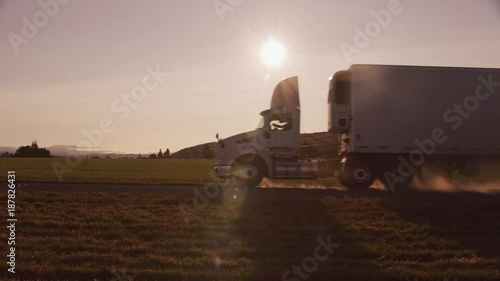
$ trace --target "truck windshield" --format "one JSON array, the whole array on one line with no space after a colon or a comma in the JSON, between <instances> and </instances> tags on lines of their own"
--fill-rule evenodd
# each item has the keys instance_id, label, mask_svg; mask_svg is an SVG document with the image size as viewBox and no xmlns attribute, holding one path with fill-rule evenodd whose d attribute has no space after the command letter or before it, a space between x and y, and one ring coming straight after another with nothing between
<instances>
[{"instance_id":1,"label":"truck windshield","mask_svg":"<svg viewBox=\"0 0 500 281\"><path fill-rule=\"evenodd\" d=\"M264 128L265 122L265 118L263 117L262 116L258 124L257 128Z\"/></svg>"}]
</instances>

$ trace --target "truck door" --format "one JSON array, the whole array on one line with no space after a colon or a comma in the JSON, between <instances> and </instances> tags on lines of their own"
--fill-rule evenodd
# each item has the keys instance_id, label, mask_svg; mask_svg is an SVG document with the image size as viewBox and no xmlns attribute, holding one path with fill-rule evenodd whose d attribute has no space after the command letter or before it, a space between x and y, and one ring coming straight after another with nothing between
<instances>
[{"instance_id":1,"label":"truck door","mask_svg":"<svg viewBox=\"0 0 500 281\"><path fill-rule=\"evenodd\" d=\"M300 135L299 131L300 129L299 124L300 120L297 114L280 112L270 112L268 118L267 130L264 136L266 143L266 149L270 155L279 156L298 156L300 152L299 149L300 140L299 142Z\"/></svg>"},{"instance_id":2,"label":"truck door","mask_svg":"<svg viewBox=\"0 0 500 281\"><path fill-rule=\"evenodd\" d=\"M283 80L274 88L270 109L263 112L265 116L267 130L264 135L266 142L266 149L270 155L277 156L298 156L300 153L300 106L298 82L298 78L295 76Z\"/></svg>"}]
</instances>

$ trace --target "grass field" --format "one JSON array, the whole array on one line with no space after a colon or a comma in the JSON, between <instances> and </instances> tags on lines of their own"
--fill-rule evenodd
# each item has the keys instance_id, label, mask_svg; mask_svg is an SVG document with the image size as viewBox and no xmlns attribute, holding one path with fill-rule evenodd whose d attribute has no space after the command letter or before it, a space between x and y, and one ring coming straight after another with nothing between
<instances>
[{"instance_id":1,"label":"grass field","mask_svg":"<svg viewBox=\"0 0 500 281\"><path fill-rule=\"evenodd\" d=\"M193 205L194 191L169 195L86 193L18 193L18 248L17 275L20 279L57 280L111 280L123 272L137 280L282 280L283 273L314 255L318 237L325 240L330 235L331 241L341 245L324 261L318 262L317 269L309 273L308 280L500 280L500 212L498 196L463 193L435 193L412 191L396 194L372 190L349 192L329 190L281 189L259 189L246 194L228 187L222 194L203 207L197 208ZM9 277L5 262L0 262L0 279L5 280ZM183 213L178 209L179 203L188 206ZM219 256L221 264L220 268L214 267ZM5 237L5 229L0 233Z\"/></svg>"},{"instance_id":2,"label":"grass field","mask_svg":"<svg viewBox=\"0 0 500 281\"><path fill-rule=\"evenodd\" d=\"M198 185L203 184L210 180L209 174L213 167L213 161L205 160L183 160L109 159L82 159L82 163L70 171L62 173L63 182L76 183L100 183L135 184L139 183L150 184L193 184ZM56 162L66 165L66 160L62 158L46 159L40 159L32 158L28 159L16 158L0 158L0 171L15 170L17 175L18 181L35 182L60 182L52 166L55 161ZM3 173L2 180L6 177Z\"/></svg>"},{"instance_id":3,"label":"grass field","mask_svg":"<svg viewBox=\"0 0 500 281\"><path fill-rule=\"evenodd\" d=\"M162 194L78 192L24 192L20 186L17 196L17 280L129 280L123 274L137 280L414 280L500 280L500 196L491 194L408 190L394 193L371 189L367 190L347 191L329 189L263 188L246 192L229 187L207 202L200 201L196 194L204 193L211 178L213 161L195 160L85 159L76 169L64 175L64 182L125 184L198 185L198 193L187 187ZM0 159L1 182L6 182L6 170L15 170L17 182L59 182L51 167L54 160L64 163L64 159L9 159ZM322 261L310 264L320 239L327 240L340 245ZM274 185L338 186L334 178L315 181L264 182L263 186ZM492 166L481 175L479 183L491 182L490 174L496 174L499 168ZM9 280L6 262L0 262L0 280ZM0 238L6 238L7 228L1 227ZM0 247L2 253L7 252L6 241ZM314 270L305 271L302 266L314 266ZM2 191L0 201L6 201L6 193ZM295 274L298 265L303 275ZM6 220L4 212L0 219Z\"/></svg>"},{"instance_id":4,"label":"grass field","mask_svg":"<svg viewBox=\"0 0 500 281\"><path fill-rule=\"evenodd\" d=\"M121 184L156 184L179 185L202 185L215 181L211 176L213 169L214 162L210 160L169 160L147 159L82 159L81 164L69 171L65 171L62 175L63 183L98 183ZM27 182L60 182L52 166L54 162L66 165L66 160L63 158L55 158L51 159L43 158L0 158L0 181L6 181L6 171L11 170L16 171L16 176L18 181ZM322 185L326 186L338 183L335 178L327 178L314 181L305 181L311 185ZM276 181L281 184L288 185L293 185L299 183L296 181Z\"/></svg>"}]
</instances>

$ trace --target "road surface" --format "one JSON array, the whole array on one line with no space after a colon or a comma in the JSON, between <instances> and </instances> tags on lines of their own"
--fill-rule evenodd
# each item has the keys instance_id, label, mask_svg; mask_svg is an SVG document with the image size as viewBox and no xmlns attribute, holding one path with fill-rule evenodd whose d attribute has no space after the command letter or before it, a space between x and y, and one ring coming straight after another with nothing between
<instances>
[{"instance_id":1,"label":"road surface","mask_svg":"<svg viewBox=\"0 0 500 281\"><path fill-rule=\"evenodd\" d=\"M202 191L208 187L204 186L154 185L124 184L96 184L74 183L19 183L16 188L18 192L99 192L110 193L149 194L168 194L189 195L193 195L193 189L198 189ZM271 196L275 195L300 196L304 195L327 196L342 196L347 195L357 197L376 196L374 197L401 195L410 195L436 193L455 193L453 192L442 192L442 190L419 190L411 188L404 190L399 190L395 193L375 188L347 190L343 188L306 188L299 186L297 187L263 187L252 189L253 192L262 193ZM500 189L491 189L486 192L484 190L479 193L488 194L500 195ZM460 193L470 193L472 190L456 190ZM215 187L214 183L211 188Z\"/></svg>"}]
</instances>

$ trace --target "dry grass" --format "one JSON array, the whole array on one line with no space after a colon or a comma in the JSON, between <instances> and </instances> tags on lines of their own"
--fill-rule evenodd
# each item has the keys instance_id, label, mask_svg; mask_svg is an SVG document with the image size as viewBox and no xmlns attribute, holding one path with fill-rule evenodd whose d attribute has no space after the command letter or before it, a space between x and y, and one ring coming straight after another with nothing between
<instances>
[{"instance_id":1,"label":"dry grass","mask_svg":"<svg viewBox=\"0 0 500 281\"><path fill-rule=\"evenodd\" d=\"M210 160L187 160L129 159L82 159L82 163L70 171L63 174L63 183L92 183L115 184L192 185L203 185L214 181L213 172L214 162ZM62 158L45 159L29 158L0 158L0 181L6 181L7 170L14 170L18 181L25 182L59 182L58 178L52 167L54 162L66 164L66 160ZM299 184L310 186L329 186L338 185L338 181L334 177L324 179L299 181L295 180L279 181L273 181L273 185L292 186Z\"/></svg>"},{"instance_id":2,"label":"dry grass","mask_svg":"<svg viewBox=\"0 0 500 281\"><path fill-rule=\"evenodd\" d=\"M278 189L258 189L247 194L228 188L204 208L198 209L193 205L194 193L166 194L49 193L21 193L18 197L18 278L46 280L110 280L115 277L112 272L123 270L137 280L281 280L283 273L313 254L319 237L325 238L329 235L341 246L309 276L309 280L500 280L500 201L498 196L466 193L435 193L411 191L395 194L373 190L347 192L330 190ZM5 280L10 276L3 261L0 265L0 278ZM181 203L188 206L189 224L178 207ZM220 269L213 267L215 254L220 256L222 263Z\"/></svg>"},{"instance_id":3,"label":"dry grass","mask_svg":"<svg viewBox=\"0 0 500 281\"><path fill-rule=\"evenodd\" d=\"M134 159L82 159L82 163L70 172L63 173L63 182L68 183L102 183L125 184L181 184L202 185L210 180L210 173L213 169L213 161L207 160L182 160ZM52 166L54 162L60 163L66 165L66 160L62 158L45 159L27 158L0 158L0 171L12 170L16 171L18 181L29 182L60 182ZM2 172L0 179L6 181L6 172Z\"/></svg>"}]
</instances>

